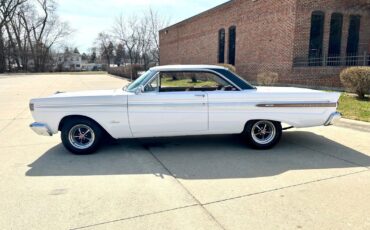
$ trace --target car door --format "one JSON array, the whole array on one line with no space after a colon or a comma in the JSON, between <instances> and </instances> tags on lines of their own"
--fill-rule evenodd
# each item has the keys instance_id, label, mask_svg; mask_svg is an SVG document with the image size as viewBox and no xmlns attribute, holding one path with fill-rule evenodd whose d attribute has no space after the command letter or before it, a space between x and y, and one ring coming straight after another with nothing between
<instances>
[{"instance_id":1,"label":"car door","mask_svg":"<svg viewBox=\"0 0 370 230\"><path fill-rule=\"evenodd\" d=\"M208 107L207 103L208 99L206 93L201 91L191 91L179 90L180 87L167 88L166 90L161 89L161 73L158 73L145 87L142 93L130 95L128 98L128 109L130 125L132 133L136 137L168 136L175 135L191 135L208 130Z\"/></svg>"}]
</instances>

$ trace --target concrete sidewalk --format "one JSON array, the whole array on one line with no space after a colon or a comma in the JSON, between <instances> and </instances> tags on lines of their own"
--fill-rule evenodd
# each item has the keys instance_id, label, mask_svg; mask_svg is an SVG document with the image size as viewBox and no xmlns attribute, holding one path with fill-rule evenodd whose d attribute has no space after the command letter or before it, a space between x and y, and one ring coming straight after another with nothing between
<instances>
[{"instance_id":1,"label":"concrete sidewalk","mask_svg":"<svg viewBox=\"0 0 370 230\"><path fill-rule=\"evenodd\" d=\"M370 124L369 122L365 122L353 120L349 120L349 119L342 118L341 120L337 121L335 125L339 127L342 127L351 129L365 132L369 132L370 134Z\"/></svg>"},{"instance_id":2,"label":"concrete sidewalk","mask_svg":"<svg viewBox=\"0 0 370 230\"><path fill-rule=\"evenodd\" d=\"M285 132L281 143L275 149L267 151L256 151L248 148L235 136L182 137L134 140L124 140L106 144L99 153L89 156L77 156L69 154L61 145L59 135L50 138L38 136L27 127L33 121L27 107L30 98L49 95L57 91L121 88L127 81L103 75L33 75L4 78L0 78L0 172L0 229L212 229L370 229L369 201L370 193L370 133L338 126L290 130Z\"/></svg>"}]
</instances>

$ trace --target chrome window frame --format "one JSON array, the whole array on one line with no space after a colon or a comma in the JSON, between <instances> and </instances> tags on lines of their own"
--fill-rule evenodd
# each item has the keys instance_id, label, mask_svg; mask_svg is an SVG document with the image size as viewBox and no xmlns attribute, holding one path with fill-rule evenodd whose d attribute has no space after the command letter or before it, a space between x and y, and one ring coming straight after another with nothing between
<instances>
[{"instance_id":1,"label":"chrome window frame","mask_svg":"<svg viewBox=\"0 0 370 230\"><path fill-rule=\"evenodd\" d=\"M143 86L144 91L141 93L158 93L159 91L160 86L160 82L158 82L158 87L156 91L145 91L145 88L157 77L159 77L159 73L161 72L156 71L156 72Z\"/></svg>"},{"instance_id":2,"label":"chrome window frame","mask_svg":"<svg viewBox=\"0 0 370 230\"><path fill-rule=\"evenodd\" d=\"M160 73L165 72L200 72L211 73L219 77L223 80L227 82L234 87L239 91L243 91L242 89L233 82L223 75L213 70L207 69L188 69L184 70L178 69L169 69L171 70L157 71L156 70L156 74L148 80L144 86L144 89L155 77L159 76ZM145 92L145 91L142 93L151 93L156 92L160 93L159 89L160 87L160 83L159 86L158 91L149 92ZM193 92L206 92L204 91L190 91ZM236 91L232 91L230 92L234 92Z\"/></svg>"}]
</instances>

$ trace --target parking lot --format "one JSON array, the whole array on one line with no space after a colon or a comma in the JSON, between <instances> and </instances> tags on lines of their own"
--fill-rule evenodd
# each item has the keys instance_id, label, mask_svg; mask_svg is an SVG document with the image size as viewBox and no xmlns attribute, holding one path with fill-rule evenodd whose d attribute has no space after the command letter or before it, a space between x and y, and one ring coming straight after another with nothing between
<instances>
[{"instance_id":1,"label":"parking lot","mask_svg":"<svg viewBox=\"0 0 370 230\"><path fill-rule=\"evenodd\" d=\"M78 156L68 153L61 144L59 135L44 138L35 134L27 127L33 121L28 108L29 99L49 95L57 91L67 91L120 88L128 81L105 75L28 75L0 76L0 229L217 229L370 229L370 133L336 126L305 129L293 129L285 132L281 143L274 149L267 151L257 151L247 148L236 135L219 136L185 137L133 140L122 140L105 144L97 154L86 156Z\"/></svg>"}]
</instances>

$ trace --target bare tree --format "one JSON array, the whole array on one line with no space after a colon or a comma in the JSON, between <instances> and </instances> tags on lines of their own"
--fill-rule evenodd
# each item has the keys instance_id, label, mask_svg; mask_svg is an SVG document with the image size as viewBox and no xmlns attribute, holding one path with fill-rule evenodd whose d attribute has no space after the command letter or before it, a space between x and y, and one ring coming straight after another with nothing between
<instances>
[{"instance_id":1,"label":"bare tree","mask_svg":"<svg viewBox=\"0 0 370 230\"><path fill-rule=\"evenodd\" d=\"M4 34L5 30L9 29L8 24L13 18L18 7L28 0L0 0L0 72L5 72L6 68L5 67L6 63L5 62L6 58L5 47L5 43ZM13 42L12 46L15 44Z\"/></svg>"},{"instance_id":2,"label":"bare tree","mask_svg":"<svg viewBox=\"0 0 370 230\"><path fill-rule=\"evenodd\" d=\"M168 26L170 23L170 18L161 17L159 13L151 8L149 8L145 15L148 21L150 28L150 39L152 43L153 48L152 46L151 54L155 62L159 64L160 60L159 41L159 31L164 28Z\"/></svg>"},{"instance_id":3,"label":"bare tree","mask_svg":"<svg viewBox=\"0 0 370 230\"><path fill-rule=\"evenodd\" d=\"M114 57L113 53L114 51L114 46L112 40L112 36L104 32L100 32L102 33L99 33L97 38L96 41L96 45L99 47L101 56L104 57L107 62L107 67L109 67Z\"/></svg>"},{"instance_id":4,"label":"bare tree","mask_svg":"<svg viewBox=\"0 0 370 230\"><path fill-rule=\"evenodd\" d=\"M123 44L129 60L131 66L135 64L139 64L143 65L146 70L151 63L159 63L159 30L163 28L170 22L159 16L157 12L151 9L150 9L144 13L139 17L132 15L128 17L123 17L123 15L118 16L112 29L116 39L118 43ZM132 78L133 73L131 73Z\"/></svg>"},{"instance_id":5,"label":"bare tree","mask_svg":"<svg viewBox=\"0 0 370 230\"><path fill-rule=\"evenodd\" d=\"M28 7L27 11L22 10L19 14L21 23L25 30L27 35L28 43L30 49L35 71L45 71L46 69L47 61L49 60L50 50L53 45L59 41L72 33L72 31L67 23L61 22L55 13L56 8L56 4L54 0L37 0L38 5L41 10L37 10L32 5Z\"/></svg>"},{"instance_id":6,"label":"bare tree","mask_svg":"<svg viewBox=\"0 0 370 230\"><path fill-rule=\"evenodd\" d=\"M13 52L12 54L18 68L26 71L28 70L28 62L30 55L29 51L28 36L25 29L21 23L21 18L22 12L26 12L30 9L30 5L26 2L18 7L17 11L12 19L9 23L5 25L7 30L8 38L13 46ZM14 42L13 40L14 37Z\"/></svg>"},{"instance_id":7,"label":"bare tree","mask_svg":"<svg viewBox=\"0 0 370 230\"><path fill-rule=\"evenodd\" d=\"M0 72L4 72L5 68L5 63L8 63L10 71L16 65L17 69L27 71L30 63L35 71L45 71L52 65L51 49L57 44L63 41L66 36L70 35L72 31L67 23L60 21L56 13L56 4L55 0L0 0Z\"/></svg>"},{"instance_id":8,"label":"bare tree","mask_svg":"<svg viewBox=\"0 0 370 230\"><path fill-rule=\"evenodd\" d=\"M137 33L138 39L137 37L138 43L138 52L142 61L140 64L143 64L145 69L147 69L149 65L151 59L150 57L150 53L152 45L151 34L149 23L149 19L146 17L142 17L144 18L141 18L138 25L137 24L138 35Z\"/></svg>"},{"instance_id":9,"label":"bare tree","mask_svg":"<svg viewBox=\"0 0 370 230\"><path fill-rule=\"evenodd\" d=\"M139 49L140 45L139 40L140 42L139 34L137 17L135 16L134 15L127 19L124 18L122 14L120 16L116 18L116 20L115 24L113 28L114 34L116 38L120 43L124 45L125 49L127 52L131 66L138 63L139 57ZM132 79L134 74L133 72L133 68L130 69L132 69L131 74L131 81Z\"/></svg>"},{"instance_id":10,"label":"bare tree","mask_svg":"<svg viewBox=\"0 0 370 230\"><path fill-rule=\"evenodd\" d=\"M10 21L10 25L6 25L9 39L12 40L12 36L14 36L14 44L15 42L13 53L14 54L18 69L22 69L27 72L28 64L27 66L29 54L28 53L28 43L26 34L24 29L22 26L21 27L19 14L18 14ZM25 6L23 5L22 4L21 8Z\"/></svg>"}]
</instances>

